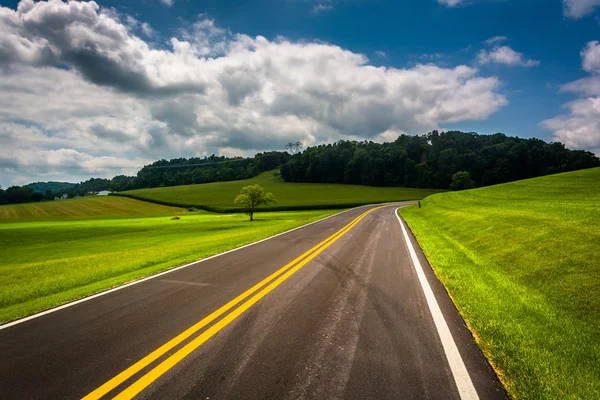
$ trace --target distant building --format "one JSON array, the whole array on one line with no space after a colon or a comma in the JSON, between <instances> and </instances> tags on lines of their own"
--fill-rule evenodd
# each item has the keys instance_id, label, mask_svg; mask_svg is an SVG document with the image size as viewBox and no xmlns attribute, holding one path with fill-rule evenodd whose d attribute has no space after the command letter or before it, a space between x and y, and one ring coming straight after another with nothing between
<instances>
[{"instance_id":1,"label":"distant building","mask_svg":"<svg viewBox=\"0 0 600 400\"><path fill-rule=\"evenodd\" d=\"M97 195L102 196L106 196L110 194L112 192L108 190L102 190L104 191L99 191L97 194Z\"/></svg>"}]
</instances>

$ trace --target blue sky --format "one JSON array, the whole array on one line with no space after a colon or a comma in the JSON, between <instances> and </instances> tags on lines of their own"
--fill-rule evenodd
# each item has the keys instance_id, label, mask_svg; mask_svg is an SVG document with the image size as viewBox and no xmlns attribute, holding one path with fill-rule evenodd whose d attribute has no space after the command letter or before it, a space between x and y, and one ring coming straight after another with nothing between
<instances>
[{"instance_id":1,"label":"blue sky","mask_svg":"<svg viewBox=\"0 0 600 400\"><path fill-rule=\"evenodd\" d=\"M207 1L173 0L74 2L28 2L5 1L0 9L0 32L6 39L0 49L0 87L11 100L0 104L0 184L4 186L36 180L73 180L135 172L140 165L158 158L200 156L209 154L248 155L261 150L279 149L288 140L300 140L309 145L341 139L392 140L399 133L418 134L433 129L453 129L564 141L569 146L600 152L600 82L600 44L600 0L421 0L417 1L351 0Z\"/></svg>"}]
</instances>

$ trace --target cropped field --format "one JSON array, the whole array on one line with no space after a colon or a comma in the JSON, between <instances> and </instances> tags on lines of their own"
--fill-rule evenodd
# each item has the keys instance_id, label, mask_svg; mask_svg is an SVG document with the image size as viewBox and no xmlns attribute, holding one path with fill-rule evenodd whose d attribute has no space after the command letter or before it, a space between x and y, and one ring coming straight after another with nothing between
<instances>
[{"instance_id":1,"label":"cropped field","mask_svg":"<svg viewBox=\"0 0 600 400\"><path fill-rule=\"evenodd\" d=\"M332 208L345 208L372 203L422 199L441 190L424 189L362 186L356 185L321 184L307 183L289 183L274 175L274 171L270 171L248 180L191 185L146 189L121 192L120 195L169 205L187 207L195 207L212 211L223 212L240 211L233 206L233 200L243 186L257 183L262 185L266 191L273 193L278 201L277 205L263 208L265 210L282 210Z\"/></svg>"},{"instance_id":2,"label":"cropped field","mask_svg":"<svg viewBox=\"0 0 600 400\"><path fill-rule=\"evenodd\" d=\"M447 288L459 310L474 332L480 346L496 368L511 395L520 399L591 399L600 397L600 167L466 191L434 195L422 201L422 208L410 207L402 209L401 213L413 231L437 274Z\"/></svg>"},{"instance_id":3,"label":"cropped field","mask_svg":"<svg viewBox=\"0 0 600 400\"><path fill-rule=\"evenodd\" d=\"M333 211L307 211L258 213L255 222L248 222L248 217L242 214L229 214L189 213L185 210L179 209L181 220L171 220L171 216L134 218L15 222L0 224L0 322L4 322L86 296L120 284L268 237L272 235L310 222L334 213ZM128 199L110 198L117 201L132 202L138 207L147 207L147 203ZM162 214L167 208L149 204ZM71 204L76 205L85 199L76 199ZM114 215L115 211L106 210L107 214Z\"/></svg>"},{"instance_id":4,"label":"cropped field","mask_svg":"<svg viewBox=\"0 0 600 400\"><path fill-rule=\"evenodd\" d=\"M103 218L136 217L168 215L183 211L176 208L138 201L123 197L103 196L92 196L83 198L22 204L0 206L0 222L20 221L78 219Z\"/></svg>"}]
</instances>

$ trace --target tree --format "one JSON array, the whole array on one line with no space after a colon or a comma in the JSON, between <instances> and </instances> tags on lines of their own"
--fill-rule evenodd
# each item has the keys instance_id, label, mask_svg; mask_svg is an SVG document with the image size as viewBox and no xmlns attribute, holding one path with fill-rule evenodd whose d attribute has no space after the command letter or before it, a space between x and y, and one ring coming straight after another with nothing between
<instances>
[{"instance_id":1,"label":"tree","mask_svg":"<svg viewBox=\"0 0 600 400\"><path fill-rule=\"evenodd\" d=\"M13 204L24 203L29 202L34 192L31 188L16 186L10 186L4 193L5 202L8 204Z\"/></svg>"},{"instance_id":2,"label":"tree","mask_svg":"<svg viewBox=\"0 0 600 400\"><path fill-rule=\"evenodd\" d=\"M295 141L297 142L290 142L285 146L286 152L287 150L291 155L299 153L301 151L303 147L302 143L299 141Z\"/></svg>"},{"instance_id":3,"label":"tree","mask_svg":"<svg viewBox=\"0 0 600 400\"><path fill-rule=\"evenodd\" d=\"M471 178L469 172L463 171L457 171L452 177L452 181L449 188L453 191L464 190L474 188L475 184Z\"/></svg>"},{"instance_id":4,"label":"tree","mask_svg":"<svg viewBox=\"0 0 600 400\"><path fill-rule=\"evenodd\" d=\"M35 192L31 195L30 200L34 202L38 202L44 200L45 198L44 194L37 192Z\"/></svg>"},{"instance_id":5,"label":"tree","mask_svg":"<svg viewBox=\"0 0 600 400\"><path fill-rule=\"evenodd\" d=\"M256 184L252 185L249 185L242 188L239 194L234 201L235 205L245 209L246 214L250 216L250 221L253 221L253 214L258 206L269 204L276 203L276 200L272 193L265 193L264 189L261 185Z\"/></svg>"}]
</instances>

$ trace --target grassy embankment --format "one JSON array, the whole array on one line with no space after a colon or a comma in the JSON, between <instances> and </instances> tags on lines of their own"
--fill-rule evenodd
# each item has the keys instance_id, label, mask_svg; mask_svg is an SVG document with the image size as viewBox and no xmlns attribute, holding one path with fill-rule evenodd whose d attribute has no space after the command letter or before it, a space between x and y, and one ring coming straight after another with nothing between
<instances>
[{"instance_id":1,"label":"grassy embankment","mask_svg":"<svg viewBox=\"0 0 600 400\"><path fill-rule=\"evenodd\" d=\"M476 336L480 346L496 368L511 395L520 399L600 399L600 168L521 181L467 191L434 195L422 201L422 208L411 207L402 209L401 213L415 234L429 260Z\"/></svg>"},{"instance_id":2,"label":"grassy embankment","mask_svg":"<svg viewBox=\"0 0 600 400\"><path fill-rule=\"evenodd\" d=\"M308 183L289 183L274 175L274 171L270 171L248 180L168 187L136 190L121 192L119 195L175 206L192 207L219 212L234 212L240 210L233 207L232 201L243 186L256 183L262 185L267 192L272 192L278 201L275 206L264 208L262 210L281 210L348 208L364 204L422 199L432 194L441 192L441 190L388 187L375 187L355 185L322 184Z\"/></svg>"},{"instance_id":3,"label":"grassy embankment","mask_svg":"<svg viewBox=\"0 0 600 400\"><path fill-rule=\"evenodd\" d=\"M0 207L0 313L1 323L104 290L108 288L214 254L247 244L332 214L333 210L260 213L256 222L249 223L243 214L212 214L204 212L191 213L184 209L169 207L118 197L93 197L72 200ZM181 220L170 220L173 215L181 216Z\"/></svg>"}]
</instances>

